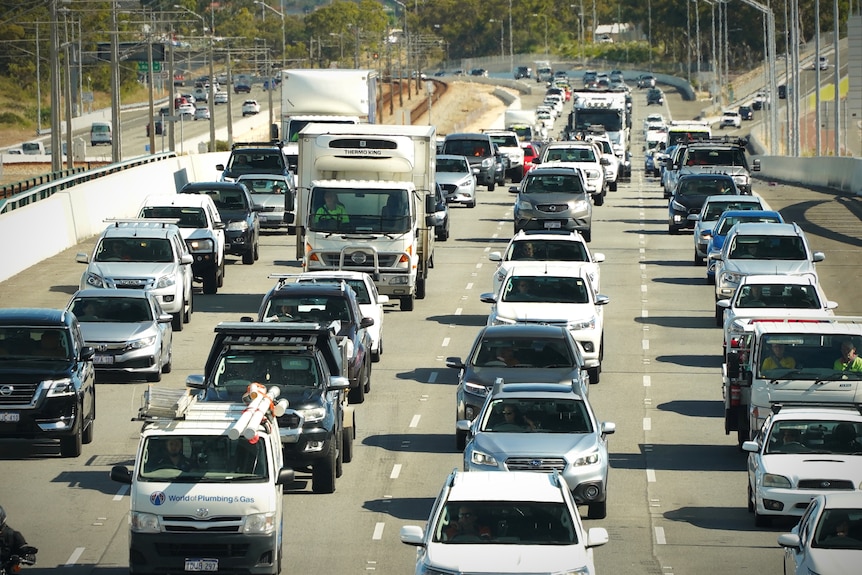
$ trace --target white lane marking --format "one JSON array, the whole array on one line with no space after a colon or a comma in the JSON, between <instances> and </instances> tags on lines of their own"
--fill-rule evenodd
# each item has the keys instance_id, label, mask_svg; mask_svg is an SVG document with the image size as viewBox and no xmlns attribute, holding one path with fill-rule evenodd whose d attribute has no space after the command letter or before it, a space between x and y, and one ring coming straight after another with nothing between
<instances>
[{"instance_id":1,"label":"white lane marking","mask_svg":"<svg viewBox=\"0 0 862 575\"><path fill-rule=\"evenodd\" d=\"M496 234L492 234L492 239L495 239L499 237L499 234L495 233ZM498 225L502 225L502 222L498 224Z\"/></svg>"},{"instance_id":2,"label":"white lane marking","mask_svg":"<svg viewBox=\"0 0 862 575\"><path fill-rule=\"evenodd\" d=\"M450 338L448 337L447 337L443 339L442 343L442 347L448 347L448 346L450 342Z\"/></svg>"},{"instance_id":3,"label":"white lane marking","mask_svg":"<svg viewBox=\"0 0 862 575\"><path fill-rule=\"evenodd\" d=\"M455 316L460 316L462 313L462 308L457 308L454 313Z\"/></svg>"},{"instance_id":4,"label":"white lane marking","mask_svg":"<svg viewBox=\"0 0 862 575\"><path fill-rule=\"evenodd\" d=\"M651 483L656 481L655 469L646 469L647 481Z\"/></svg>"},{"instance_id":5,"label":"white lane marking","mask_svg":"<svg viewBox=\"0 0 862 575\"><path fill-rule=\"evenodd\" d=\"M378 540L382 539L385 524L382 522L378 522L375 526L372 537L373 540Z\"/></svg>"},{"instance_id":6,"label":"white lane marking","mask_svg":"<svg viewBox=\"0 0 862 575\"><path fill-rule=\"evenodd\" d=\"M479 269L483 267L483 263L477 263L476 266L477 269Z\"/></svg>"},{"instance_id":7,"label":"white lane marking","mask_svg":"<svg viewBox=\"0 0 862 575\"><path fill-rule=\"evenodd\" d=\"M651 385L651 376L647 375L643 375L643 386L646 387L650 387Z\"/></svg>"},{"instance_id":8,"label":"white lane marking","mask_svg":"<svg viewBox=\"0 0 862 575\"><path fill-rule=\"evenodd\" d=\"M419 422L422 416L418 414L413 416L409 425L410 428L414 428L418 427Z\"/></svg>"},{"instance_id":9,"label":"white lane marking","mask_svg":"<svg viewBox=\"0 0 862 575\"><path fill-rule=\"evenodd\" d=\"M65 566L70 566L76 564L78 560L84 552L85 547L79 547L74 550L65 564Z\"/></svg>"},{"instance_id":10,"label":"white lane marking","mask_svg":"<svg viewBox=\"0 0 862 575\"><path fill-rule=\"evenodd\" d=\"M648 418L643 418L643 431L647 431L651 430L651 418L647 417Z\"/></svg>"},{"instance_id":11,"label":"white lane marking","mask_svg":"<svg viewBox=\"0 0 862 575\"><path fill-rule=\"evenodd\" d=\"M485 252L489 252L491 248L490 246L486 246L483 251Z\"/></svg>"},{"instance_id":12,"label":"white lane marking","mask_svg":"<svg viewBox=\"0 0 862 575\"><path fill-rule=\"evenodd\" d=\"M654 527L655 533L656 544L662 545L666 544L665 533L663 527Z\"/></svg>"},{"instance_id":13,"label":"white lane marking","mask_svg":"<svg viewBox=\"0 0 862 575\"><path fill-rule=\"evenodd\" d=\"M643 340L642 341L642 349L644 350L648 350L649 348L649 340L645 339Z\"/></svg>"},{"instance_id":14,"label":"white lane marking","mask_svg":"<svg viewBox=\"0 0 862 575\"><path fill-rule=\"evenodd\" d=\"M399 477L402 466L402 464L394 464L390 475L390 479L396 479Z\"/></svg>"},{"instance_id":15,"label":"white lane marking","mask_svg":"<svg viewBox=\"0 0 862 575\"><path fill-rule=\"evenodd\" d=\"M643 318L648 318L649 316L648 310L646 309L642 309L641 316Z\"/></svg>"},{"instance_id":16,"label":"white lane marking","mask_svg":"<svg viewBox=\"0 0 862 575\"><path fill-rule=\"evenodd\" d=\"M641 291L642 293L646 293L647 291L647 286L646 284L642 284L641 287Z\"/></svg>"},{"instance_id":17,"label":"white lane marking","mask_svg":"<svg viewBox=\"0 0 862 575\"><path fill-rule=\"evenodd\" d=\"M122 485L124 486L121 486L112 499L115 501L119 501L128 493L130 486L126 485Z\"/></svg>"},{"instance_id":18,"label":"white lane marking","mask_svg":"<svg viewBox=\"0 0 862 575\"><path fill-rule=\"evenodd\" d=\"M467 284L465 289L467 290L471 290L472 289L474 284L471 282Z\"/></svg>"},{"instance_id":19,"label":"white lane marking","mask_svg":"<svg viewBox=\"0 0 862 575\"><path fill-rule=\"evenodd\" d=\"M435 383L437 379L439 373L435 371L430 374L428 379L428 383Z\"/></svg>"}]
</instances>

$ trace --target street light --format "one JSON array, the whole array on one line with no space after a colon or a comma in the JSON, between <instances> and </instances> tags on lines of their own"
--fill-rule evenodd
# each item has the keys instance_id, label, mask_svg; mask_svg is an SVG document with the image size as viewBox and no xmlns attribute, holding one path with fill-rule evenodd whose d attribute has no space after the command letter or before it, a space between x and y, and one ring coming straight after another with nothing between
<instances>
[{"instance_id":1,"label":"street light","mask_svg":"<svg viewBox=\"0 0 862 575\"><path fill-rule=\"evenodd\" d=\"M502 19L498 20L494 19L489 19L488 23L500 23L501 26L500 39L501 59L505 58L504 41L504 22Z\"/></svg>"},{"instance_id":2,"label":"street light","mask_svg":"<svg viewBox=\"0 0 862 575\"><path fill-rule=\"evenodd\" d=\"M210 28L209 43L209 85L210 87L208 99L208 106L210 114L210 137L209 152L216 152L215 123L214 95L215 91L214 84L214 57L213 34L212 28ZM181 5L173 4L174 8L181 10L200 19L202 23L202 30L206 31L206 22L204 18L195 12Z\"/></svg>"},{"instance_id":3,"label":"street light","mask_svg":"<svg viewBox=\"0 0 862 575\"><path fill-rule=\"evenodd\" d=\"M548 32L548 16L545 14L541 14L533 13L532 16L535 17L540 17L544 18L544 38L545 54L546 58L549 57Z\"/></svg>"},{"instance_id":4,"label":"street light","mask_svg":"<svg viewBox=\"0 0 862 575\"><path fill-rule=\"evenodd\" d=\"M285 24L285 20L284 13L273 8L268 5L264 2L260 0L255 0L254 3L271 11L275 13L280 16L281 20L282 30L282 49L283 53L282 62L282 69L286 69L286 43Z\"/></svg>"}]
</instances>

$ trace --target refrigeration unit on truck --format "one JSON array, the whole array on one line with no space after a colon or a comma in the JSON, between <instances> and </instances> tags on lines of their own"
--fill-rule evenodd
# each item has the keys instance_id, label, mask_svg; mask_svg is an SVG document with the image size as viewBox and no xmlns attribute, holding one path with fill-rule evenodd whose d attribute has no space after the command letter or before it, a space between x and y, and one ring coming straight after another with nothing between
<instances>
[{"instance_id":1,"label":"refrigeration unit on truck","mask_svg":"<svg viewBox=\"0 0 862 575\"><path fill-rule=\"evenodd\" d=\"M342 269L369 273L375 280L379 293L399 299L402 310L413 310L415 299L424 299L428 273L433 261L435 213L436 138L434 126L399 126L360 124L352 126L313 123L300 132L297 198L297 255L306 271Z\"/></svg>"},{"instance_id":2,"label":"refrigeration unit on truck","mask_svg":"<svg viewBox=\"0 0 862 575\"><path fill-rule=\"evenodd\" d=\"M786 317L738 318L734 336L730 341L722 368L722 390L725 407L725 434L736 431L739 445L755 436L775 404L809 403L830 404L862 403L862 361L843 361L842 350L848 343L858 349L862 346L862 317L825 315L821 317L801 316Z\"/></svg>"}]
</instances>

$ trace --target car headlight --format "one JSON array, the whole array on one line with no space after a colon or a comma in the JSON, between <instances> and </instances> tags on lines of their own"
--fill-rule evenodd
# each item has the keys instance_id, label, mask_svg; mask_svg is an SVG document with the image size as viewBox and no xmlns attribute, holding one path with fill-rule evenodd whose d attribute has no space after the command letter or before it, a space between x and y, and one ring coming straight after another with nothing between
<instances>
[{"instance_id":1,"label":"car headlight","mask_svg":"<svg viewBox=\"0 0 862 575\"><path fill-rule=\"evenodd\" d=\"M577 212L581 212L589 210L591 204L586 200L578 200L573 202L570 209Z\"/></svg>"},{"instance_id":2,"label":"car headlight","mask_svg":"<svg viewBox=\"0 0 862 575\"><path fill-rule=\"evenodd\" d=\"M156 283L155 286L156 289L168 287L175 285L176 280L174 275L166 275L159 278Z\"/></svg>"},{"instance_id":3,"label":"car headlight","mask_svg":"<svg viewBox=\"0 0 862 575\"><path fill-rule=\"evenodd\" d=\"M458 181L457 187L460 188L469 188L473 186L473 177L471 176L469 177L464 179L459 182Z\"/></svg>"},{"instance_id":4,"label":"car headlight","mask_svg":"<svg viewBox=\"0 0 862 575\"><path fill-rule=\"evenodd\" d=\"M160 522L158 516L150 513L132 512L130 515L130 523L131 531L139 533L157 533L161 531Z\"/></svg>"},{"instance_id":5,"label":"car headlight","mask_svg":"<svg viewBox=\"0 0 862 575\"><path fill-rule=\"evenodd\" d=\"M723 272L721 275L721 280L725 283L738 284L743 276L742 274L733 272Z\"/></svg>"},{"instance_id":6,"label":"car headlight","mask_svg":"<svg viewBox=\"0 0 862 575\"><path fill-rule=\"evenodd\" d=\"M484 158L481 162L481 166L486 169L494 165L495 162L493 157L487 157L489 158Z\"/></svg>"},{"instance_id":7,"label":"car headlight","mask_svg":"<svg viewBox=\"0 0 862 575\"><path fill-rule=\"evenodd\" d=\"M88 272L86 276L85 283L93 287L100 288L106 288L105 281L100 275L94 273Z\"/></svg>"},{"instance_id":8,"label":"car headlight","mask_svg":"<svg viewBox=\"0 0 862 575\"><path fill-rule=\"evenodd\" d=\"M767 473L763 476L762 485L763 487L778 488L791 488L791 483L787 477L780 475Z\"/></svg>"},{"instance_id":9,"label":"car headlight","mask_svg":"<svg viewBox=\"0 0 862 575\"><path fill-rule=\"evenodd\" d=\"M673 200L670 205L672 210L686 212L687 208L675 200Z\"/></svg>"},{"instance_id":10,"label":"car headlight","mask_svg":"<svg viewBox=\"0 0 862 575\"><path fill-rule=\"evenodd\" d=\"M594 449L589 452L575 459L573 463L574 467L596 464L599 460L599 453L598 449Z\"/></svg>"},{"instance_id":11,"label":"car headlight","mask_svg":"<svg viewBox=\"0 0 862 575\"><path fill-rule=\"evenodd\" d=\"M597 324L597 318L595 315L588 318L581 319L575 320L571 320L567 322L567 328L570 330L578 330L595 329Z\"/></svg>"},{"instance_id":12,"label":"car headlight","mask_svg":"<svg viewBox=\"0 0 862 575\"><path fill-rule=\"evenodd\" d=\"M215 248L214 240L208 238L206 239L191 239L186 241L187 247L191 253L209 253L214 252Z\"/></svg>"},{"instance_id":13,"label":"car headlight","mask_svg":"<svg viewBox=\"0 0 862 575\"><path fill-rule=\"evenodd\" d=\"M276 526L275 513L257 513L246 516L243 526L243 533L252 535L257 534L269 534L273 532Z\"/></svg>"},{"instance_id":14,"label":"car headlight","mask_svg":"<svg viewBox=\"0 0 862 575\"><path fill-rule=\"evenodd\" d=\"M588 169L584 170L585 175L588 180L593 180L601 178L601 174L602 173L597 170L593 169Z\"/></svg>"},{"instance_id":15,"label":"car headlight","mask_svg":"<svg viewBox=\"0 0 862 575\"><path fill-rule=\"evenodd\" d=\"M747 184L749 180L749 176L742 174L737 174L732 176L733 181L737 184Z\"/></svg>"},{"instance_id":16,"label":"car headlight","mask_svg":"<svg viewBox=\"0 0 862 575\"><path fill-rule=\"evenodd\" d=\"M510 319L498 316L494 316L493 320L491 321L490 325L513 325L517 323L517 320Z\"/></svg>"},{"instance_id":17,"label":"car headlight","mask_svg":"<svg viewBox=\"0 0 862 575\"><path fill-rule=\"evenodd\" d=\"M497 466L497 461L493 456L477 450L473 450L470 457L471 463L475 465L492 466Z\"/></svg>"},{"instance_id":18,"label":"car headlight","mask_svg":"<svg viewBox=\"0 0 862 575\"><path fill-rule=\"evenodd\" d=\"M483 384L466 381L464 383L465 391L472 394L484 396L488 394L488 388Z\"/></svg>"},{"instance_id":19,"label":"car headlight","mask_svg":"<svg viewBox=\"0 0 862 575\"><path fill-rule=\"evenodd\" d=\"M305 423L315 423L323 420L326 414L326 410L324 406L315 407L303 409L299 409L296 411L303 416Z\"/></svg>"},{"instance_id":20,"label":"car headlight","mask_svg":"<svg viewBox=\"0 0 862 575\"><path fill-rule=\"evenodd\" d=\"M519 200L516 205L516 209L520 211L532 211L533 207L532 203L526 200Z\"/></svg>"},{"instance_id":21,"label":"car headlight","mask_svg":"<svg viewBox=\"0 0 862 575\"><path fill-rule=\"evenodd\" d=\"M126 348L131 350L138 349L149 347L155 344L156 340L156 336L150 336L131 341L127 343Z\"/></svg>"},{"instance_id":22,"label":"car headlight","mask_svg":"<svg viewBox=\"0 0 862 575\"><path fill-rule=\"evenodd\" d=\"M227 223L226 227L226 231L243 232L249 229L248 223L244 220L240 220L238 221L232 221Z\"/></svg>"},{"instance_id":23,"label":"car headlight","mask_svg":"<svg viewBox=\"0 0 862 575\"><path fill-rule=\"evenodd\" d=\"M44 381L42 386L48 388L47 397L60 397L74 395L76 390L72 381L70 378L63 378L63 379Z\"/></svg>"}]
</instances>

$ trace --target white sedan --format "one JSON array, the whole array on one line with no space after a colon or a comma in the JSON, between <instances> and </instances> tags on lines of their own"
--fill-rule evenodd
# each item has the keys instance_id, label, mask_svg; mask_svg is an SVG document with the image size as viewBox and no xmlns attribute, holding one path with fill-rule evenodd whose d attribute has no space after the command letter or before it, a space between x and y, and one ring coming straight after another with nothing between
<instances>
[{"instance_id":1,"label":"white sedan","mask_svg":"<svg viewBox=\"0 0 862 575\"><path fill-rule=\"evenodd\" d=\"M242 105L242 113L243 117L250 115L254 115L260 113L260 106L256 100L246 100Z\"/></svg>"}]
</instances>

